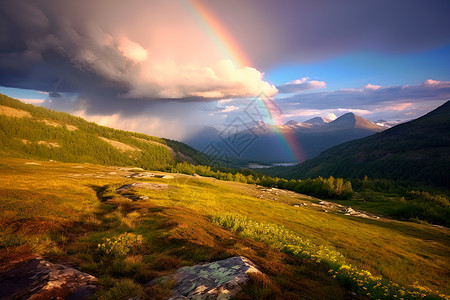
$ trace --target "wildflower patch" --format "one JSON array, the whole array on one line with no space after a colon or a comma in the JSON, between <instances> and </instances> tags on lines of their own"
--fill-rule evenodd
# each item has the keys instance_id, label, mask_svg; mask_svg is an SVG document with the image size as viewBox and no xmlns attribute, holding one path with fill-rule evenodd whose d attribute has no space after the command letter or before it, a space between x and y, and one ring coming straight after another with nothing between
<instances>
[{"instance_id":1,"label":"wildflower patch","mask_svg":"<svg viewBox=\"0 0 450 300\"><path fill-rule=\"evenodd\" d=\"M427 287L419 285L417 282L406 288L399 285L380 276L374 276L369 271L360 269L345 262L345 257L337 251L329 247L322 245L315 245L312 241L303 238L294 232L278 224L260 223L252 220L247 217L236 214L226 214L213 217L213 222L243 236L264 242L270 246L291 255L296 255L313 260L319 263L327 264L330 268L329 272L333 278L337 278L343 286L347 287L361 295L374 299L441 299L450 300L450 296L432 290Z\"/></svg>"}]
</instances>

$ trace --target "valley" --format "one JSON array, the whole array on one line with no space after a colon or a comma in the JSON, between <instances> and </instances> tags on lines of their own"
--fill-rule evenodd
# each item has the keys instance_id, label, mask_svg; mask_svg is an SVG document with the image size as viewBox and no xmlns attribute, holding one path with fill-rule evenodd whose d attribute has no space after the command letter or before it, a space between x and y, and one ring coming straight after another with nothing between
<instances>
[{"instance_id":1,"label":"valley","mask_svg":"<svg viewBox=\"0 0 450 300\"><path fill-rule=\"evenodd\" d=\"M233 296L237 299L299 299L343 299L371 297L381 299L449 298L448 278L450 247L450 233L447 227L449 207L445 192L405 188L395 182L364 178L351 181L334 177L299 180L281 178L301 166L277 162L275 168L260 168L268 165L238 161L257 168L253 170L224 168L209 156L179 142L100 126L72 116L25 104L3 95L0 99L1 150L0 173L0 284L11 286L11 280L1 274L19 274L34 264L60 269L70 275L88 278L84 291L97 299L121 299L130 295L152 299L166 299L181 289L173 274L178 268L209 262L214 264L241 256L259 268ZM63 286L67 288L44 288L39 295L50 297L71 295L74 282L60 283L53 274L51 286ZM16 291L34 294L19 282L18 286L5 289L4 297L19 297ZM367 124L360 118L348 115L335 124L343 124L345 120ZM280 178L263 175L254 171L265 172L284 171ZM441 120L441 109L430 114ZM288 126L300 126L291 122Z\"/></svg>"},{"instance_id":2,"label":"valley","mask_svg":"<svg viewBox=\"0 0 450 300\"><path fill-rule=\"evenodd\" d=\"M284 190L264 188L260 186L173 173L168 179L153 177L131 179L125 176L138 171L121 167L107 167L88 164L71 164L56 162L3 158L0 163L1 181L1 240L0 261L2 270L8 270L16 263L39 255L55 263L74 262L81 270L99 278L101 290L96 295L101 299L108 299L104 295L118 293L114 288L115 284L133 281L134 291L153 299L163 299L169 295L171 286L165 284L149 287L144 284L155 278L167 275L180 266L243 255L253 261L267 277L262 281L256 278L238 295L238 299L261 297L280 297L283 290L283 298L327 298L346 299L350 293L341 285L363 297L366 289L384 299L389 299L403 290L412 293L419 290L428 294L448 294L448 256L450 252L450 235L447 228L383 219L366 219L332 210L324 210L320 199ZM125 256L111 256L101 254L97 245L103 243L106 237L115 237L126 232L141 236L144 244ZM117 190L131 183L143 183L125 194ZM375 277L350 274L366 270ZM380 280L378 287L359 285L359 280L375 285ZM264 226L264 231L259 231L258 226Z\"/></svg>"},{"instance_id":3,"label":"valley","mask_svg":"<svg viewBox=\"0 0 450 300\"><path fill-rule=\"evenodd\" d=\"M219 130L211 126L207 127L193 128L194 134L182 142L202 151L207 148L208 144L212 143L231 158L250 161L262 164L276 164L281 162L294 163L299 163L317 156L322 152L336 145L349 141L369 136L387 129L352 113L347 113L332 121L328 119L318 117L307 120L301 123L291 120L282 125L267 124L262 121L254 121L243 124L233 124L233 134L229 134L226 129ZM235 152L229 141L237 140L241 136L248 136L252 142L239 152ZM297 153L293 153L286 145L286 140L295 141Z\"/></svg>"}]
</instances>

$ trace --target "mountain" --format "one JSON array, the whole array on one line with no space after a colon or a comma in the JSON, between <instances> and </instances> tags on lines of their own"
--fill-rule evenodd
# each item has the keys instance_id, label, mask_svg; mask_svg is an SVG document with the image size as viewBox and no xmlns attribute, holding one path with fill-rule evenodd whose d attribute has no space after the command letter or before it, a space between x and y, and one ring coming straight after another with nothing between
<instances>
[{"instance_id":1,"label":"mountain","mask_svg":"<svg viewBox=\"0 0 450 300\"><path fill-rule=\"evenodd\" d=\"M287 122L283 125L288 126L295 126L293 127L299 126L300 123L294 120L291 120Z\"/></svg>"},{"instance_id":2,"label":"mountain","mask_svg":"<svg viewBox=\"0 0 450 300\"><path fill-rule=\"evenodd\" d=\"M304 178L322 176L334 176L348 178L361 178L366 175L372 178L380 178L418 182L429 185L450 187L450 100L431 112L419 118L409 122L400 124L384 131L368 137L348 142L334 147L324 152L317 157L294 167L276 168L269 170L270 174L292 178Z\"/></svg>"},{"instance_id":3,"label":"mountain","mask_svg":"<svg viewBox=\"0 0 450 300\"><path fill-rule=\"evenodd\" d=\"M195 164L200 164L208 162L209 158L204 154L185 144L176 141L154 137L143 134L118 130L98 125L66 113L57 112L41 107L37 107L0 94L0 155L5 157L28 158L42 160L55 160L63 162L90 163L106 165L131 166L149 169L164 169L179 162L185 161Z\"/></svg>"},{"instance_id":4,"label":"mountain","mask_svg":"<svg viewBox=\"0 0 450 300\"><path fill-rule=\"evenodd\" d=\"M319 129L322 131L334 131L339 130L356 128L370 130L370 131L379 132L383 130L383 128L363 118L352 113L346 113L333 121L328 123L324 126Z\"/></svg>"},{"instance_id":5,"label":"mountain","mask_svg":"<svg viewBox=\"0 0 450 300\"><path fill-rule=\"evenodd\" d=\"M204 149L210 142L215 145L230 157L250 161L268 163L293 162L303 161L314 157L318 155L323 151L339 144L352 140L368 136L383 130L383 127L378 126L363 118L351 113L342 116L333 121L323 118L313 118L302 123L292 120L289 121L283 125L273 125L260 122L247 123L245 129L237 130L230 135L225 131L220 131L209 128L205 128L182 142L184 142L199 150ZM244 131L249 144L236 151L228 141L238 141ZM288 137L296 142L299 146L301 152L294 155L288 147L285 138ZM253 123L254 127L247 127Z\"/></svg>"},{"instance_id":6,"label":"mountain","mask_svg":"<svg viewBox=\"0 0 450 300\"><path fill-rule=\"evenodd\" d=\"M323 125L327 123L332 122L330 121L332 120L321 117L314 117L316 118L309 119L303 122L304 123L315 125Z\"/></svg>"},{"instance_id":7,"label":"mountain","mask_svg":"<svg viewBox=\"0 0 450 300\"><path fill-rule=\"evenodd\" d=\"M210 141L215 141L219 137L220 131L214 127L210 126L194 126L189 129L192 133L192 135L184 141L192 147L201 151L205 149L208 145Z\"/></svg>"}]
</instances>

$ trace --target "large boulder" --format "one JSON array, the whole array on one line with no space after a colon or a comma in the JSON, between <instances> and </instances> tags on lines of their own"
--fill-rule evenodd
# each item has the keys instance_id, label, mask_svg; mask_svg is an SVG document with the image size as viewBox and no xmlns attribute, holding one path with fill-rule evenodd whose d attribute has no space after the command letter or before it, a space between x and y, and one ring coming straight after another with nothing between
<instances>
[{"instance_id":1,"label":"large boulder","mask_svg":"<svg viewBox=\"0 0 450 300\"><path fill-rule=\"evenodd\" d=\"M244 257L240 256L238 257L233 257L219 261L182 268L176 271L173 277L176 283L173 289L174 296L170 300L181 299L194 299L198 300L213 299L229 299L242 290L241 286L247 283L249 279L248 273L261 273L251 261Z\"/></svg>"},{"instance_id":2,"label":"large boulder","mask_svg":"<svg viewBox=\"0 0 450 300\"><path fill-rule=\"evenodd\" d=\"M93 276L70 267L59 264L53 264L41 258L38 258L19 263L7 272L0 274L0 299L54 299L58 298L63 299L90 299L97 289L97 279Z\"/></svg>"}]
</instances>

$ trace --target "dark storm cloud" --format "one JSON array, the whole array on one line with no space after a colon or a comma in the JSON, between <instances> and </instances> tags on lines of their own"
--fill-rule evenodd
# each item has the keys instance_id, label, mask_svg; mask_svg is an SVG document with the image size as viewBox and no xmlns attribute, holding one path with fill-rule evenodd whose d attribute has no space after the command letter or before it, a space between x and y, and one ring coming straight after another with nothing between
<instances>
[{"instance_id":1,"label":"dark storm cloud","mask_svg":"<svg viewBox=\"0 0 450 300\"><path fill-rule=\"evenodd\" d=\"M349 52L368 51L386 53L404 53L424 50L450 43L450 0L431 0L427 1L413 0L379 0L375 1L353 0L340 1L332 0L296 0L264 1L252 0L239 2L239 8L229 5L229 1L205 1L233 33L239 44L249 53L256 66L260 67L295 61L302 62L317 60Z\"/></svg>"},{"instance_id":2,"label":"dark storm cloud","mask_svg":"<svg viewBox=\"0 0 450 300\"><path fill-rule=\"evenodd\" d=\"M48 93L50 94L48 94L50 98L60 98L63 96L59 93L54 91L50 92Z\"/></svg>"},{"instance_id":3,"label":"dark storm cloud","mask_svg":"<svg viewBox=\"0 0 450 300\"><path fill-rule=\"evenodd\" d=\"M95 49L95 44L89 46L89 36L84 32L85 28L77 24L71 24L77 16L73 14L74 19L66 19L66 12L60 16L59 12L63 11L63 1L20 1L0 2L1 35L0 50L0 85L11 87L49 91L49 98L58 98L61 92L80 93L80 99L90 102L88 106L92 109L106 107L110 110L125 108L110 103L111 99L116 99L118 94L127 92L127 88L123 83L112 80L92 70L90 66L76 60L76 52L89 51L98 58L104 56L115 56L118 66L126 66L126 62L119 53L114 53L114 49ZM81 104L73 100L69 102L64 99L60 99L50 104L57 107L59 102L66 109L71 102L74 110ZM125 107L133 107L132 104Z\"/></svg>"}]
</instances>

